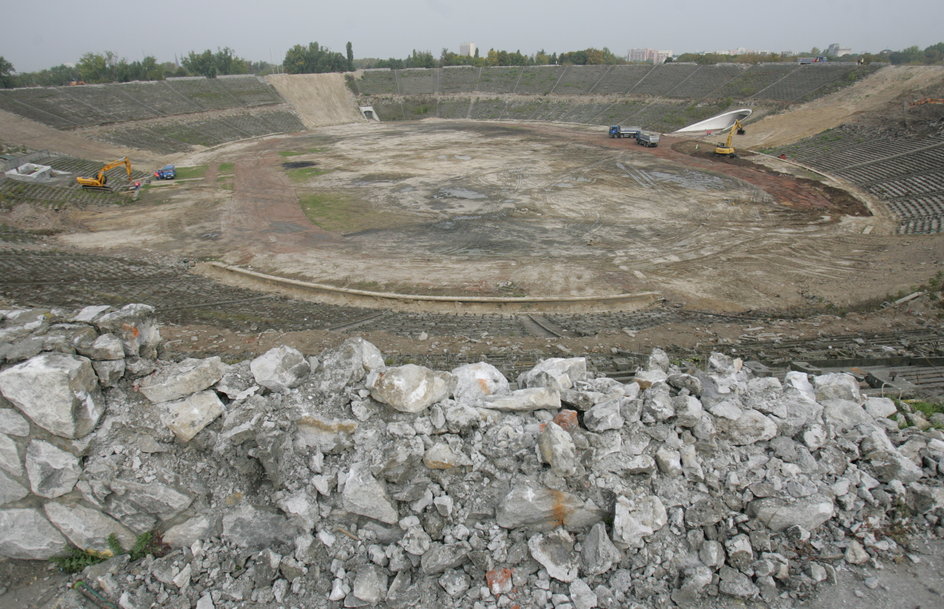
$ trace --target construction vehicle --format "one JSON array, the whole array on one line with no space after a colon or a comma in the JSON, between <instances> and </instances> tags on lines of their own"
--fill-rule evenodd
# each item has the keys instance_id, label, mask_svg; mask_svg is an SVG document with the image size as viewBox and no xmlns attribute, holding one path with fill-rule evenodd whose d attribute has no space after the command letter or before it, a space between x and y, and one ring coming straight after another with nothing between
<instances>
[{"instance_id":1,"label":"construction vehicle","mask_svg":"<svg viewBox=\"0 0 944 609\"><path fill-rule=\"evenodd\" d=\"M648 147L657 147L660 140L660 134L652 132L640 131L635 135L636 144Z\"/></svg>"},{"instance_id":2,"label":"construction vehicle","mask_svg":"<svg viewBox=\"0 0 944 609\"><path fill-rule=\"evenodd\" d=\"M153 176L158 180L171 180L175 179L176 175L175 165L167 165L153 172Z\"/></svg>"},{"instance_id":3,"label":"construction vehicle","mask_svg":"<svg viewBox=\"0 0 944 609\"><path fill-rule=\"evenodd\" d=\"M944 98L924 98L912 102L908 105L913 106L917 106L927 104L944 104Z\"/></svg>"},{"instance_id":4,"label":"construction vehicle","mask_svg":"<svg viewBox=\"0 0 944 609\"><path fill-rule=\"evenodd\" d=\"M126 156L124 159L113 161L104 165L98 172L95 178L77 177L76 180L82 187L88 189L108 190L112 189L106 184L108 179L106 172L116 167L125 166L129 181L132 175L132 168L131 163Z\"/></svg>"},{"instance_id":5,"label":"construction vehicle","mask_svg":"<svg viewBox=\"0 0 944 609\"><path fill-rule=\"evenodd\" d=\"M622 128L620 125L610 126L609 133L609 138L635 138L639 132L641 132L641 127L633 126L634 127Z\"/></svg>"},{"instance_id":6,"label":"construction vehicle","mask_svg":"<svg viewBox=\"0 0 944 609\"><path fill-rule=\"evenodd\" d=\"M736 151L732 144L735 133L742 135L746 133L739 119L730 128L727 138L725 143L717 145L714 150L714 155L717 156L729 158L734 158L736 155Z\"/></svg>"}]
</instances>

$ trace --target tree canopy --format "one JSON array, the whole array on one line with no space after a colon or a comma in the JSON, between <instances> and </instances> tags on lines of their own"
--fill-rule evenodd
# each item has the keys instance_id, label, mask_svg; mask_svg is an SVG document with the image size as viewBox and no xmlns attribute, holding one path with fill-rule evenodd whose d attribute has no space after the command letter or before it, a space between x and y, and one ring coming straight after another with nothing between
<instances>
[{"instance_id":1,"label":"tree canopy","mask_svg":"<svg viewBox=\"0 0 944 609\"><path fill-rule=\"evenodd\" d=\"M214 52L208 49L199 54L193 51L181 60L182 65L191 74L204 76L208 78L214 78L219 75L244 74L249 72L249 61L236 56L234 50L228 47L223 47Z\"/></svg>"},{"instance_id":2,"label":"tree canopy","mask_svg":"<svg viewBox=\"0 0 944 609\"><path fill-rule=\"evenodd\" d=\"M8 61L4 57L0 56L0 88L10 88L14 86L15 79L13 75L15 71L13 65Z\"/></svg>"},{"instance_id":3,"label":"tree canopy","mask_svg":"<svg viewBox=\"0 0 944 609\"><path fill-rule=\"evenodd\" d=\"M317 42L311 42L306 46L296 45L287 51L283 63L284 72L292 74L338 72L348 71L353 67L348 64L353 62L353 50L348 51L352 61L338 52L334 52L325 47L320 46Z\"/></svg>"}]
</instances>

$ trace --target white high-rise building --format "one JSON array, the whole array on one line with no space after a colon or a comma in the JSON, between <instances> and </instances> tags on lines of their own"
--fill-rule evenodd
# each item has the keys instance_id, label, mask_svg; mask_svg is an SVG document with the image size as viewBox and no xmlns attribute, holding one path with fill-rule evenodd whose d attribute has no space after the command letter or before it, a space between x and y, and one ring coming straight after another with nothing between
<instances>
[{"instance_id":1,"label":"white high-rise building","mask_svg":"<svg viewBox=\"0 0 944 609\"><path fill-rule=\"evenodd\" d=\"M459 55L471 57L474 57L477 50L477 45L473 42L469 42L460 44L459 49Z\"/></svg>"}]
</instances>

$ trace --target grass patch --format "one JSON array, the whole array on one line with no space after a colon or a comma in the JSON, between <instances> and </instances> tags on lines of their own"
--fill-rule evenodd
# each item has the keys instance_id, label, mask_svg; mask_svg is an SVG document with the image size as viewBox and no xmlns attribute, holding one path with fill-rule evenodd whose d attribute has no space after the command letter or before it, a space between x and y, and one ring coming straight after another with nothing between
<instances>
[{"instance_id":1,"label":"grass patch","mask_svg":"<svg viewBox=\"0 0 944 609\"><path fill-rule=\"evenodd\" d=\"M223 190L230 191L230 192L234 190L234 181L232 176L220 176L217 180L217 187Z\"/></svg>"},{"instance_id":2,"label":"grass patch","mask_svg":"<svg viewBox=\"0 0 944 609\"><path fill-rule=\"evenodd\" d=\"M327 173L330 171L316 167L303 167L301 168L296 168L285 170L289 177L294 182L303 182L311 178L319 176Z\"/></svg>"},{"instance_id":3,"label":"grass patch","mask_svg":"<svg viewBox=\"0 0 944 609\"><path fill-rule=\"evenodd\" d=\"M218 173L232 173L234 170L234 163L229 162L219 164L218 169Z\"/></svg>"},{"instance_id":4,"label":"grass patch","mask_svg":"<svg viewBox=\"0 0 944 609\"><path fill-rule=\"evenodd\" d=\"M205 164L200 166L188 167L176 167L176 179L184 179L203 178L208 168Z\"/></svg>"},{"instance_id":5,"label":"grass patch","mask_svg":"<svg viewBox=\"0 0 944 609\"><path fill-rule=\"evenodd\" d=\"M314 224L325 230L345 232L360 229L360 220L359 215L352 204L350 199L341 193L310 193L300 198L300 205L307 218Z\"/></svg>"}]
</instances>

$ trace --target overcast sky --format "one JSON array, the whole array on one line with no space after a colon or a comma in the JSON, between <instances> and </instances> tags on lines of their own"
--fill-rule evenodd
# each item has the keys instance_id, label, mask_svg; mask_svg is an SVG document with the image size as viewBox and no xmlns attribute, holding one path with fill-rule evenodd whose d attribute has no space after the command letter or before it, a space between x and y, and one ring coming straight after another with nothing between
<instances>
[{"instance_id":1,"label":"overcast sky","mask_svg":"<svg viewBox=\"0 0 944 609\"><path fill-rule=\"evenodd\" d=\"M544 48L547 52L607 47L619 56L634 48L672 49L675 53L739 48L806 51L836 42L857 52L931 45L944 40L944 0L582 0L543 0L539 2L500 0L175 0L81 2L76 0L46 0L36 4L0 0L4 14L20 13L17 18L4 19L0 52L20 73L77 61L84 53L112 51L131 62L149 55L166 62L190 52L227 46L246 59L280 63L289 47L314 41L344 54L346 41L352 42L355 57L406 57L413 49L430 51L438 57L443 47L456 52L460 43L474 41L484 53L491 48L531 54Z\"/></svg>"}]
</instances>

